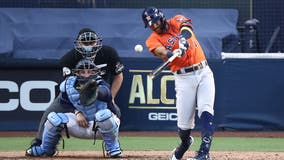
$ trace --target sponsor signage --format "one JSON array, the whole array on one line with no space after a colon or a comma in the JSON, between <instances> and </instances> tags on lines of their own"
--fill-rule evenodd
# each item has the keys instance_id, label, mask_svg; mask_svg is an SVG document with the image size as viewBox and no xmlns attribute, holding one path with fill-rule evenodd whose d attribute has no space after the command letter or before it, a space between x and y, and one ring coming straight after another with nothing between
<instances>
[{"instance_id":1,"label":"sponsor signage","mask_svg":"<svg viewBox=\"0 0 284 160\"><path fill-rule=\"evenodd\" d=\"M44 111L52 102L55 97L55 87L57 83L53 81L46 80L44 81L26 81L19 85L16 82L12 81L0 81L0 90L7 90L6 94L4 91L4 94L9 95L11 94L9 93L18 93L18 97L14 98L12 98L8 96L2 96L7 98L4 99L5 102L0 102L0 111L11 111L15 110L19 107L21 107L25 110L30 111ZM45 94L47 95L49 100L48 102L36 103L32 102L31 97L31 91L37 89L47 90L49 94Z\"/></svg>"},{"instance_id":2,"label":"sponsor signage","mask_svg":"<svg viewBox=\"0 0 284 160\"><path fill-rule=\"evenodd\" d=\"M150 69L146 70L142 68L140 69L126 69L124 73L124 81L118 96L115 101L120 107L123 115L122 122L127 122L127 125L121 125L122 130L128 129L131 130L136 128L135 124L140 124L140 127L147 129L153 129L153 125L150 123L161 123L168 124L168 122L175 124L177 119L175 104L174 83L174 77L168 70L163 72L162 74L154 79L152 79L147 76L151 71ZM1 96L0 101L0 118L2 123L11 122L13 121L12 125L23 123L32 121L30 128L36 129L41 117L42 113L52 102L56 96L58 86L62 80L62 75L60 70L56 69L26 69L14 68L12 69L4 70L0 69L1 78L0 79L0 92ZM18 124L15 128L11 126L12 130L17 129L22 130L24 126ZM10 129L10 126L5 126L4 129ZM0 130L4 130L1 126Z\"/></svg>"}]
</instances>

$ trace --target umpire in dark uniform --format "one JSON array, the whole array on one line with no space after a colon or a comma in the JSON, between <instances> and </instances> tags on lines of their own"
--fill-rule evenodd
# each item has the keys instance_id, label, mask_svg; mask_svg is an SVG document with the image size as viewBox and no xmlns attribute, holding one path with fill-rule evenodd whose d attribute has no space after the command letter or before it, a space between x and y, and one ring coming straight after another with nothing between
<instances>
[{"instance_id":1,"label":"umpire in dark uniform","mask_svg":"<svg viewBox=\"0 0 284 160\"><path fill-rule=\"evenodd\" d=\"M110 46L102 45L102 40L96 33L96 32L88 28L83 28L85 29L81 29L74 43L74 48L65 54L60 60L60 64L63 70L64 77L68 76L68 75L72 74L72 69L74 69L78 62L82 59L89 59L93 61L97 65L101 66L101 76L107 83L111 84L112 102L111 104L108 104L110 110L119 117L121 116L120 110L116 104L114 100L121 86L123 79L123 66L116 50ZM44 124L47 118L47 115L51 112L59 112L63 113L68 112L73 112L74 108L67 105L63 105L59 102L64 100L60 98L61 96L59 95L50 106L46 109L41 118L40 124L35 138L31 141L31 146L40 145L42 141L42 135L44 128Z\"/></svg>"}]
</instances>

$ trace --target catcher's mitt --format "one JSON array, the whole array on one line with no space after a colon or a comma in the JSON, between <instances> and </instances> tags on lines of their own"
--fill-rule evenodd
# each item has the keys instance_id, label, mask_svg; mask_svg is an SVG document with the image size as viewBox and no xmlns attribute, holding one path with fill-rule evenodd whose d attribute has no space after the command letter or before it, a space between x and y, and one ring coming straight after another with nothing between
<instances>
[{"instance_id":1,"label":"catcher's mitt","mask_svg":"<svg viewBox=\"0 0 284 160\"><path fill-rule=\"evenodd\" d=\"M85 106L89 106L95 102L97 98L97 83L95 79L91 79L81 88L80 93L80 104Z\"/></svg>"}]
</instances>

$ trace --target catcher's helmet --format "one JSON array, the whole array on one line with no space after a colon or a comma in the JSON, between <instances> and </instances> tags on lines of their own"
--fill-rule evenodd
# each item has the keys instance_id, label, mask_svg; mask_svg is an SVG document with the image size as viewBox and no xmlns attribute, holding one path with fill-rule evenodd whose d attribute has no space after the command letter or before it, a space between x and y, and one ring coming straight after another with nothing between
<instances>
[{"instance_id":1,"label":"catcher's helmet","mask_svg":"<svg viewBox=\"0 0 284 160\"><path fill-rule=\"evenodd\" d=\"M145 25L145 29L146 28L157 22L159 20L161 21L162 25L161 24L160 29L163 31L166 27L166 19L162 11L159 9L155 7L147 7L147 9L146 7L142 13L142 19Z\"/></svg>"},{"instance_id":2,"label":"catcher's helmet","mask_svg":"<svg viewBox=\"0 0 284 160\"><path fill-rule=\"evenodd\" d=\"M81 60L77 63L77 64L75 68L78 70L89 69L96 69L97 67L96 66L91 60L87 59L83 59Z\"/></svg>"},{"instance_id":3,"label":"catcher's helmet","mask_svg":"<svg viewBox=\"0 0 284 160\"><path fill-rule=\"evenodd\" d=\"M85 28L81 30L80 31L77 38L74 43L74 46L77 51L82 54L84 58L91 59L93 59L96 55L96 54L102 47L102 39L92 30L88 28Z\"/></svg>"},{"instance_id":4,"label":"catcher's helmet","mask_svg":"<svg viewBox=\"0 0 284 160\"><path fill-rule=\"evenodd\" d=\"M79 81L85 79L84 82L86 79L90 79L95 78L99 75L101 75L101 67L94 64L91 60L87 59L82 59L82 60L78 62L75 68L75 69L72 70L73 75L77 76Z\"/></svg>"}]
</instances>

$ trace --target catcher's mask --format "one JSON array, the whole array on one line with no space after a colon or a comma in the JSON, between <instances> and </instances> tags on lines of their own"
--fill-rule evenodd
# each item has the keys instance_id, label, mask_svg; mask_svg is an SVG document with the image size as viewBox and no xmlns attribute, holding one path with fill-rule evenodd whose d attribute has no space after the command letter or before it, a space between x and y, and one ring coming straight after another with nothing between
<instances>
[{"instance_id":1,"label":"catcher's mask","mask_svg":"<svg viewBox=\"0 0 284 160\"><path fill-rule=\"evenodd\" d=\"M96 32L90 29L86 28L80 31L78 36L74 43L74 46L76 50L80 53L81 53L84 58L91 59L95 58L96 54L102 47L102 39L95 33Z\"/></svg>"},{"instance_id":2,"label":"catcher's mask","mask_svg":"<svg viewBox=\"0 0 284 160\"><path fill-rule=\"evenodd\" d=\"M76 68L72 70L73 75L77 76L77 79L79 86L82 85L84 85L87 81L91 79L95 79L101 74L101 70L100 66L95 65L91 60L87 59L82 59L84 60L79 61L77 65L76 64Z\"/></svg>"}]
</instances>

